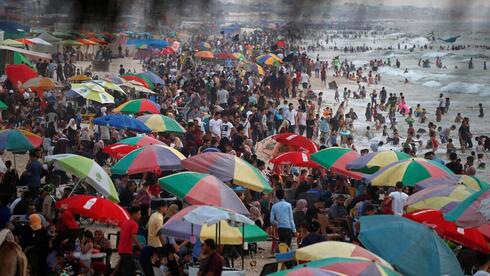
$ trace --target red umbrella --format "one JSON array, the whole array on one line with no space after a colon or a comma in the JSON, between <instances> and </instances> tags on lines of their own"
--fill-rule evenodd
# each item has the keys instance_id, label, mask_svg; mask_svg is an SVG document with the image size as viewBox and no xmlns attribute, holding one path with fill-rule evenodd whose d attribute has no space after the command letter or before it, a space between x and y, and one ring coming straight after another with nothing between
<instances>
[{"instance_id":1,"label":"red umbrella","mask_svg":"<svg viewBox=\"0 0 490 276\"><path fill-rule=\"evenodd\" d=\"M236 56L231 53L219 53L215 55L215 58L220 59L228 59L233 60L237 59Z\"/></svg>"},{"instance_id":2,"label":"red umbrella","mask_svg":"<svg viewBox=\"0 0 490 276\"><path fill-rule=\"evenodd\" d=\"M119 225L123 222L129 219L129 214L121 206L106 199L99 197L88 195L75 195L61 200L56 203L56 208L62 208L70 211L75 214L90 218L97 221L110 224Z\"/></svg>"},{"instance_id":3,"label":"red umbrella","mask_svg":"<svg viewBox=\"0 0 490 276\"><path fill-rule=\"evenodd\" d=\"M138 148L137 146L133 146L124 144L120 144L116 143L116 144L109 145L103 148L103 151L112 157L118 159L120 159L126 155L130 152Z\"/></svg>"},{"instance_id":4,"label":"red umbrella","mask_svg":"<svg viewBox=\"0 0 490 276\"><path fill-rule=\"evenodd\" d=\"M7 77L12 83L12 84L17 85L18 82L24 83L28 80L30 79L38 76L37 72L28 66L24 64L10 64L12 65L7 65L6 69L5 69Z\"/></svg>"},{"instance_id":5,"label":"red umbrella","mask_svg":"<svg viewBox=\"0 0 490 276\"><path fill-rule=\"evenodd\" d=\"M168 47L164 48L164 49L160 51L159 55L171 55L176 53L176 52L173 48L169 47Z\"/></svg>"},{"instance_id":6,"label":"red umbrella","mask_svg":"<svg viewBox=\"0 0 490 276\"><path fill-rule=\"evenodd\" d=\"M128 81L129 81L133 80L142 84L144 87L149 89L150 88L148 83L142 78L134 75L125 75L120 77Z\"/></svg>"},{"instance_id":7,"label":"red umbrella","mask_svg":"<svg viewBox=\"0 0 490 276\"><path fill-rule=\"evenodd\" d=\"M460 244L472 249L486 253L490 253L490 246L482 233L476 228L467 228L465 229L457 227L455 223L445 220L441 211L440 210L426 209L413 212L404 216L410 219L422 223L431 227L442 237Z\"/></svg>"},{"instance_id":8,"label":"red umbrella","mask_svg":"<svg viewBox=\"0 0 490 276\"><path fill-rule=\"evenodd\" d=\"M281 154L271 160L270 159L270 163L277 165L287 165L291 164L300 167L306 167L315 168L319 167L319 165L310 159L310 157L308 153L300 152L287 152L282 154Z\"/></svg>"},{"instance_id":9,"label":"red umbrella","mask_svg":"<svg viewBox=\"0 0 490 276\"><path fill-rule=\"evenodd\" d=\"M279 143L294 147L301 151L305 151L310 153L310 154L314 153L318 151L318 145L311 140L307 138L304 136L292 133L280 133L282 134L277 134L272 136L272 138L279 142Z\"/></svg>"}]
</instances>

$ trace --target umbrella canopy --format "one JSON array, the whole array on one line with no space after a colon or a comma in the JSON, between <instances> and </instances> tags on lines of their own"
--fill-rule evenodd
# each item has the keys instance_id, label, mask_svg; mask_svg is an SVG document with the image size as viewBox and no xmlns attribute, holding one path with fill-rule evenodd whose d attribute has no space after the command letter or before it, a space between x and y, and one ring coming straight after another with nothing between
<instances>
[{"instance_id":1,"label":"umbrella canopy","mask_svg":"<svg viewBox=\"0 0 490 276\"><path fill-rule=\"evenodd\" d=\"M256 225L252 220L245 216L226 209L209 206L199 206L192 210L183 216L183 220L198 225L213 225L223 220L229 221L233 223L242 223L252 225Z\"/></svg>"},{"instance_id":2,"label":"umbrella canopy","mask_svg":"<svg viewBox=\"0 0 490 276\"><path fill-rule=\"evenodd\" d=\"M278 142L271 137L273 136L269 136L260 141L256 143L255 147L255 151L259 159L264 161L268 161L276 156L280 154L288 151L288 147Z\"/></svg>"},{"instance_id":3,"label":"umbrella canopy","mask_svg":"<svg viewBox=\"0 0 490 276\"><path fill-rule=\"evenodd\" d=\"M188 158L182 161L182 165L185 169L197 172L212 174L224 182L233 180L234 184L243 186L255 191L267 193L273 191L267 179L262 175L258 169L254 167L244 160L233 155L217 152L209 152L197 155Z\"/></svg>"},{"instance_id":4,"label":"umbrella canopy","mask_svg":"<svg viewBox=\"0 0 490 276\"><path fill-rule=\"evenodd\" d=\"M157 94L151 90L147 88L141 83L137 81L131 80L132 81L127 81L120 85L122 87L126 87L132 89L133 89L137 92L149 94Z\"/></svg>"},{"instance_id":5,"label":"umbrella canopy","mask_svg":"<svg viewBox=\"0 0 490 276\"><path fill-rule=\"evenodd\" d=\"M304 167L315 168L319 167L319 165L311 160L309 155L308 153L300 152L287 152L277 156L271 160L270 159L270 163L277 165L293 165L299 167Z\"/></svg>"},{"instance_id":6,"label":"umbrella canopy","mask_svg":"<svg viewBox=\"0 0 490 276\"><path fill-rule=\"evenodd\" d=\"M56 202L56 207L71 211L72 213L91 218L99 222L108 223L115 225L119 225L123 222L130 219L129 215L126 210L125 210L117 204L103 198L87 195L74 195Z\"/></svg>"},{"instance_id":7,"label":"umbrella canopy","mask_svg":"<svg viewBox=\"0 0 490 276\"><path fill-rule=\"evenodd\" d=\"M281 58L280 58L274 54L263 54L265 55L258 56L256 59L257 63L262 64L268 65L272 65L277 66L282 64L283 63Z\"/></svg>"},{"instance_id":8,"label":"umbrella canopy","mask_svg":"<svg viewBox=\"0 0 490 276\"><path fill-rule=\"evenodd\" d=\"M289 275L290 271L299 270L297 269L302 267L306 268L313 268L335 272L340 273L347 275L372 275L401 276L401 274L393 270L392 266L386 266L370 260L355 258L333 257L309 262L298 266L290 270L281 271L270 275L275 276Z\"/></svg>"},{"instance_id":9,"label":"umbrella canopy","mask_svg":"<svg viewBox=\"0 0 490 276\"><path fill-rule=\"evenodd\" d=\"M437 178L433 179L428 179L424 181L420 182L416 185L417 190L422 190L434 186L447 184L451 184L455 185L460 184L464 185L470 189L475 191L479 191L490 188L490 184L475 177L466 175L457 175L449 181L446 179L441 179Z\"/></svg>"},{"instance_id":10,"label":"umbrella canopy","mask_svg":"<svg viewBox=\"0 0 490 276\"><path fill-rule=\"evenodd\" d=\"M182 170L181 161L185 159L185 156L178 151L170 147L162 145L149 145L134 150L126 155L111 168L111 173L120 175L129 174L135 174L149 172L159 174L163 171Z\"/></svg>"},{"instance_id":11,"label":"umbrella canopy","mask_svg":"<svg viewBox=\"0 0 490 276\"><path fill-rule=\"evenodd\" d=\"M112 114L114 115L108 115L95 118L92 122L96 125L108 126L113 127L117 129L124 129L131 130L137 132L151 132L151 130L145 125L139 121L131 117L124 115Z\"/></svg>"},{"instance_id":12,"label":"umbrella canopy","mask_svg":"<svg viewBox=\"0 0 490 276\"><path fill-rule=\"evenodd\" d=\"M4 110L8 109L8 106L2 101L0 101L0 110Z\"/></svg>"},{"instance_id":13,"label":"umbrella canopy","mask_svg":"<svg viewBox=\"0 0 490 276\"><path fill-rule=\"evenodd\" d=\"M237 53L232 53L233 56L237 59L241 61L245 60L246 59L244 55L242 53L236 52Z\"/></svg>"},{"instance_id":14,"label":"umbrella canopy","mask_svg":"<svg viewBox=\"0 0 490 276\"><path fill-rule=\"evenodd\" d=\"M116 91L117 91L123 94L126 94L122 88L120 86L113 82L104 80L91 80L88 82L94 83L104 88L105 89Z\"/></svg>"},{"instance_id":15,"label":"umbrella canopy","mask_svg":"<svg viewBox=\"0 0 490 276\"><path fill-rule=\"evenodd\" d=\"M449 180L454 177L454 174L445 166L437 162L420 158L413 158L405 160L398 161L371 175L366 175L366 179L374 186L395 186L397 182L401 181L404 186L414 186L420 182L430 178L441 178Z\"/></svg>"},{"instance_id":16,"label":"umbrella canopy","mask_svg":"<svg viewBox=\"0 0 490 276\"><path fill-rule=\"evenodd\" d=\"M205 42L200 42L199 45L199 49L204 50L209 50L213 47L209 44L211 43Z\"/></svg>"},{"instance_id":17,"label":"umbrella canopy","mask_svg":"<svg viewBox=\"0 0 490 276\"><path fill-rule=\"evenodd\" d=\"M411 156L403 152L395 151L391 150L383 151L369 153L354 160L348 163L346 166L347 169L352 170L359 171L364 173L371 174L395 162L402 160L410 159Z\"/></svg>"},{"instance_id":18,"label":"umbrella canopy","mask_svg":"<svg viewBox=\"0 0 490 276\"><path fill-rule=\"evenodd\" d=\"M65 40L58 42L58 44L68 46L80 46L85 45L75 40L70 39L66 39L68 40Z\"/></svg>"},{"instance_id":19,"label":"umbrella canopy","mask_svg":"<svg viewBox=\"0 0 490 276\"><path fill-rule=\"evenodd\" d=\"M210 51L199 51L194 54L195 57L207 59L211 59L215 57L213 53Z\"/></svg>"},{"instance_id":20,"label":"umbrella canopy","mask_svg":"<svg viewBox=\"0 0 490 276\"><path fill-rule=\"evenodd\" d=\"M68 97L77 95L82 97L87 100L90 100L104 104L109 103L114 103L114 97L106 92L105 92L104 88L99 86L95 84L91 85L85 83L83 84L71 84L71 88L67 95Z\"/></svg>"},{"instance_id":21,"label":"umbrella canopy","mask_svg":"<svg viewBox=\"0 0 490 276\"><path fill-rule=\"evenodd\" d=\"M428 275L463 275L463 272L455 255L442 239L431 229L424 225L396 215L373 215L371 216L361 216L360 221L361 228L360 230L359 239L366 248L374 252L394 265L401 274L423 276Z\"/></svg>"},{"instance_id":22,"label":"umbrella canopy","mask_svg":"<svg viewBox=\"0 0 490 276\"><path fill-rule=\"evenodd\" d=\"M135 81L139 83L146 88L150 89L150 87L146 80L141 77L140 77L136 75L122 75L121 78L125 79L127 81Z\"/></svg>"},{"instance_id":23,"label":"umbrella canopy","mask_svg":"<svg viewBox=\"0 0 490 276\"><path fill-rule=\"evenodd\" d=\"M350 243L334 241L326 241L317 243L297 249L295 257L298 261L309 261L320 260L326 258L336 257L351 258L355 258L372 261L386 266L391 268L391 265L386 261L380 257L373 253L365 249L360 246Z\"/></svg>"},{"instance_id":24,"label":"umbrella canopy","mask_svg":"<svg viewBox=\"0 0 490 276\"><path fill-rule=\"evenodd\" d=\"M150 128L152 132L157 132L180 133L186 133L185 129L175 120L165 115L156 114L154 115L145 115L137 117L137 120L145 124L149 128Z\"/></svg>"},{"instance_id":25,"label":"umbrella canopy","mask_svg":"<svg viewBox=\"0 0 490 276\"><path fill-rule=\"evenodd\" d=\"M42 145L42 138L35 134L28 131L17 129L6 129L0 131L0 152L5 150L16 153L21 153L35 149Z\"/></svg>"},{"instance_id":26,"label":"umbrella canopy","mask_svg":"<svg viewBox=\"0 0 490 276\"><path fill-rule=\"evenodd\" d=\"M120 85L124 83L126 81L117 75L108 73L107 75L106 73L102 79L116 84L116 85Z\"/></svg>"},{"instance_id":27,"label":"umbrella canopy","mask_svg":"<svg viewBox=\"0 0 490 276\"><path fill-rule=\"evenodd\" d=\"M265 71L264 71L263 67L257 64L249 62L247 62L241 65L241 66L245 71L254 73L258 75L264 75Z\"/></svg>"},{"instance_id":28,"label":"umbrella canopy","mask_svg":"<svg viewBox=\"0 0 490 276\"><path fill-rule=\"evenodd\" d=\"M477 227L489 223L490 219L490 190L483 190L476 193L467 198L463 201L455 208L449 212L444 215L447 220L455 222L458 226L466 228L471 227Z\"/></svg>"},{"instance_id":29,"label":"umbrella canopy","mask_svg":"<svg viewBox=\"0 0 490 276\"><path fill-rule=\"evenodd\" d=\"M240 199L233 190L217 178L211 175L193 172L182 172L161 178L160 178L159 182L162 188L193 205L208 205L225 208L242 214L249 215L249 212Z\"/></svg>"},{"instance_id":30,"label":"umbrella canopy","mask_svg":"<svg viewBox=\"0 0 490 276\"><path fill-rule=\"evenodd\" d=\"M120 113L137 114L146 113L159 114L160 112L160 106L156 103L150 100L144 99L137 99L135 100L131 100L124 103L120 105L113 110L114 113Z\"/></svg>"},{"instance_id":31,"label":"umbrella canopy","mask_svg":"<svg viewBox=\"0 0 490 276\"><path fill-rule=\"evenodd\" d=\"M11 64L6 66L5 70L7 77L12 83L12 84L16 85L18 82L23 83L29 80L38 76L37 72L28 66L24 64Z\"/></svg>"},{"instance_id":32,"label":"umbrella canopy","mask_svg":"<svg viewBox=\"0 0 490 276\"><path fill-rule=\"evenodd\" d=\"M453 209L461 202L476 192L460 184L455 185L451 184L446 184L442 185L433 186L415 193L409 196L405 204L408 212L424 209L434 209L439 210L445 213Z\"/></svg>"},{"instance_id":33,"label":"umbrella canopy","mask_svg":"<svg viewBox=\"0 0 490 276\"><path fill-rule=\"evenodd\" d=\"M192 206L188 206L181 210L176 214L171 217L161 228L162 234L168 236L178 238L176 239L190 240L194 237L200 235L201 227L200 225L195 225L184 220L183 217L193 210L200 206L194 205Z\"/></svg>"},{"instance_id":34,"label":"umbrella canopy","mask_svg":"<svg viewBox=\"0 0 490 276\"><path fill-rule=\"evenodd\" d=\"M165 143L161 141L150 136L142 135L144 136L137 136L126 138L122 140L121 140L116 144L122 144L139 147L150 145L166 145Z\"/></svg>"},{"instance_id":35,"label":"umbrella canopy","mask_svg":"<svg viewBox=\"0 0 490 276\"><path fill-rule=\"evenodd\" d=\"M25 88L38 89L45 90L57 88L61 88L63 86L58 85L53 79L45 77L38 77L40 76L27 80L22 86Z\"/></svg>"},{"instance_id":36,"label":"umbrella canopy","mask_svg":"<svg viewBox=\"0 0 490 276\"><path fill-rule=\"evenodd\" d=\"M150 71L147 71L138 75L143 76L144 76L148 78L151 82L155 84L159 84L164 85L165 83L163 79L161 77L154 73Z\"/></svg>"},{"instance_id":37,"label":"umbrella canopy","mask_svg":"<svg viewBox=\"0 0 490 276\"><path fill-rule=\"evenodd\" d=\"M30 45L34 43L28 39L24 38L20 38L15 40L25 45Z\"/></svg>"},{"instance_id":38,"label":"umbrella canopy","mask_svg":"<svg viewBox=\"0 0 490 276\"><path fill-rule=\"evenodd\" d=\"M13 39L5 39L0 41L0 45L6 46L17 47L23 47L24 45L24 43L18 41Z\"/></svg>"},{"instance_id":39,"label":"umbrella canopy","mask_svg":"<svg viewBox=\"0 0 490 276\"><path fill-rule=\"evenodd\" d=\"M476 228L466 228L468 229L458 228L454 222L450 222L445 220L442 212L438 210L427 209L425 210L421 210L406 214L405 217L417 222L422 223L436 230L439 235L444 238L460 244L472 249L486 253L490 253L490 246L481 232Z\"/></svg>"},{"instance_id":40,"label":"umbrella canopy","mask_svg":"<svg viewBox=\"0 0 490 276\"><path fill-rule=\"evenodd\" d=\"M280 276L284 275L289 276L347 276L346 274L342 274L337 272L326 270L318 268L308 267L304 267L300 266L300 267L287 270L281 271L274 273L268 275L273 276Z\"/></svg>"},{"instance_id":41,"label":"umbrella canopy","mask_svg":"<svg viewBox=\"0 0 490 276\"><path fill-rule=\"evenodd\" d=\"M272 138L281 143L292 147L300 151L305 151L310 153L314 153L318 152L318 146L311 140L301 135L290 133L280 133L282 134L277 134L272 136Z\"/></svg>"},{"instance_id":42,"label":"umbrella canopy","mask_svg":"<svg viewBox=\"0 0 490 276\"><path fill-rule=\"evenodd\" d=\"M324 149L311 155L311 159L315 162L319 164L323 167L332 171L336 173L357 179L362 179L362 174L358 172L350 171L346 169L346 164L358 158L359 158L359 154L351 149L339 147L329 147L331 148Z\"/></svg>"},{"instance_id":43,"label":"umbrella canopy","mask_svg":"<svg viewBox=\"0 0 490 276\"><path fill-rule=\"evenodd\" d=\"M132 151L138 148L139 147L129 145L116 143L116 144L109 145L103 148L103 152L107 153L108 154L112 157L118 159L120 159Z\"/></svg>"},{"instance_id":44,"label":"umbrella canopy","mask_svg":"<svg viewBox=\"0 0 490 276\"><path fill-rule=\"evenodd\" d=\"M76 176L76 177L92 186L95 190L112 201L119 202L118 194L112 180L102 167L93 160L76 154L58 154L45 157L45 161L53 164L59 169Z\"/></svg>"},{"instance_id":45,"label":"umbrella canopy","mask_svg":"<svg viewBox=\"0 0 490 276\"><path fill-rule=\"evenodd\" d=\"M148 88L152 90L156 89L155 88L155 85L147 75L143 74L138 74L133 76L136 76L142 79L148 84Z\"/></svg>"},{"instance_id":46,"label":"umbrella canopy","mask_svg":"<svg viewBox=\"0 0 490 276\"><path fill-rule=\"evenodd\" d=\"M228 245L240 245L244 242L253 243L262 241L266 241L269 237L267 233L255 224L250 225L246 224L242 226L235 227L231 226L227 221L223 220L219 222L219 237L218 235L219 244ZM200 239L202 240L211 239L215 240L217 227L216 225L201 225Z\"/></svg>"},{"instance_id":47,"label":"umbrella canopy","mask_svg":"<svg viewBox=\"0 0 490 276\"><path fill-rule=\"evenodd\" d=\"M76 81L76 82L87 81L91 80L91 78L85 75L77 75L73 76L67 79L71 82Z\"/></svg>"}]
</instances>

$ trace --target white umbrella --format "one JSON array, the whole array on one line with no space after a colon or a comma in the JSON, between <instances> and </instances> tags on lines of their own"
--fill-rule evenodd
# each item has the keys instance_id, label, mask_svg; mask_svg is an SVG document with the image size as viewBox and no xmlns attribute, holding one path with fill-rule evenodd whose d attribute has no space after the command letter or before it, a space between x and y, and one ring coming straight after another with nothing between
<instances>
[{"instance_id":1,"label":"white umbrella","mask_svg":"<svg viewBox=\"0 0 490 276\"><path fill-rule=\"evenodd\" d=\"M184 220L193 224L200 225L212 225L217 223L223 220L228 220L234 222L238 222L251 225L255 223L252 220L245 216L226 209L209 206L201 206L194 209L187 214L183 218Z\"/></svg>"}]
</instances>

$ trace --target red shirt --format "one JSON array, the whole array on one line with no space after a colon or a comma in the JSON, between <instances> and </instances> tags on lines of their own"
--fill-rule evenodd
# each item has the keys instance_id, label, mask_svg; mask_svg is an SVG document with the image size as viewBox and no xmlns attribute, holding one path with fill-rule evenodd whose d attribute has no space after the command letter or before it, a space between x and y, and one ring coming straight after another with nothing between
<instances>
[{"instance_id":1,"label":"red shirt","mask_svg":"<svg viewBox=\"0 0 490 276\"><path fill-rule=\"evenodd\" d=\"M130 219L123 222L120 227L120 237L118 247L118 253L121 254L132 254L133 252L133 242L132 235L136 234L138 230L138 225L134 220Z\"/></svg>"}]
</instances>

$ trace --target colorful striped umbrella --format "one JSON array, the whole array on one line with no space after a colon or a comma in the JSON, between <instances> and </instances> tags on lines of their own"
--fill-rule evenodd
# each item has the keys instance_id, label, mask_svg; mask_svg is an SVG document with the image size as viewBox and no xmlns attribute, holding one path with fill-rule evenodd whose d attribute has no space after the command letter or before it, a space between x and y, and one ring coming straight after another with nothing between
<instances>
[{"instance_id":1,"label":"colorful striped umbrella","mask_svg":"<svg viewBox=\"0 0 490 276\"><path fill-rule=\"evenodd\" d=\"M266 232L256 225L254 224L244 224L243 226L239 226L235 227L230 225L226 220L219 221L219 226L215 225L201 225L200 239L204 241L204 240L209 239L216 240L216 229L219 228L218 231L219 234L217 243L225 245L242 245L244 242L253 243L267 240L269 236Z\"/></svg>"},{"instance_id":2,"label":"colorful striped umbrella","mask_svg":"<svg viewBox=\"0 0 490 276\"><path fill-rule=\"evenodd\" d=\"M134 75L142 79L148 84L148 88L152 90L156 89L155 88L155 84L152 82L150 77L144 74L138 74Z\"/></svg>"},{"instance_id":3,"label":"colorful striped umbrella","mask_svg":"<svg viewBox=\"0 0 490 276\"><path fill-rule=\"evenodd\" d=\"M465 228L474 227L478 227L485 224L489 224L490 220L490 190L483 190L476 193L467 198L463 201L455 208L449 212L445 214L445 218L449 221L453 221L459 226Z\"/></svg>"},{"instance_id":4,"label":"colorful striped umbrella","mask_svg":"<svg viewBox=\"0 0 490 276\"><path fill-rule=\"evenodd\" d=\"M471 228L461 229L453 222L446 221L443 216L442 212L438 210L427 209L425 210L421 210L403 215L412 220L426 225L436 230L439 235L444 238L478 251L485 253L490 253L490 248L489 244L482 233L476 228Z\"/></svg>"},{"instance_id":5,"label":"colorful striped umbrella","mask_svg":"<svg viewBox=\"0 0 490 276\"><path fill-rule=\"evenodd\" d=\"M126 87L130 89L134 89L136 92L150 94L157 94L151 90L147 88L141 83L137 81L131 80L132 81L127 81L120 85L122 87Z\"/></svg>"},{"instance_id":6,"label":"colorful striped umbrella","mask_svg":"<svg viewBox=\"0 0 490 276\"><path fill-rule=\"evenodd\" d=\"M448 180L454 178L454 174L445 166L437 162L420 158L414 158L396 162L371 175L366 175L365 179L369 181L374 186L395 186L397 182L401 181L404 186L414 186L420 182L430 178L444 178Z\"/></svg>"},{"instance_id":7,"label":"colorful striped umbrella","mask_svg":"<svg viewBox=\"0 0 490 276\"><path fill-rule=\"evenodd\" d=\"M33 78L38 76L37 72L28 66L24 64L10 64L5 67L5 72L7 76L7 80L8 78L10 80L12 84L17 85L18 82L23 83Z\"/></svg>"},{"instance_id":8,"label":"colorful striped umbrella","mask_svg":"<svg viewBox=\"0 0 490 276\"><path fill-rule=\"evenodd\" d=\"M261 64L278 66L282 64L283 63L281 58L280 58L274 54L263 54L265 55L261 55L256 58L257 63Z\"/></svg>"},{"instance_id":9,"label":"colorful striped umbrella","mask_svg":"<svg viewBox=\"0 0 490 276\"><path fill-rule=\"evenodd\" d=\"M120 144L116 143L116 144L109 145L105 147L102 149L104 153L106 153L112 157L118 159L120 159L129 153L138 148L138 147L128 145L124 144Z\"/></svg>"},{"instance_id":10,"label":"colorful striped umbrella","mask_svg":"<svg viewBox=\"0 0 490 276\"><path fill-rule=\"evenodd\" d=\"M63 86L58 85L53 79L45 77L37 77L30 79L24 83L23 83L22 87L26 88L37 89L45 90L57 88L61 88Z\"/></svg>"},{"instance_id":11,"label":"colorful striped umbrella","mask_svg":"<svg viewBox=\"0 0 490 276\"><path fill-rule=\"evenodd\" d=\"M312 261L335 257L350 258L359 258L359 259L372 261L391 268L390 264L382 258L366 249L360 246L351 243L335 241L325 241L302 247L296 250L295 256L296 260L301 261Z\"/></svg>"},{"instance_id":12,"label":"colorful striped umbrella","mask_svg":"<svg viewBox=\"0 0 490 276\"><path fill-rule=\"evenodd\" d=\"M163 79L161 77L154 73L150 71L147 71L140 74L138 75L145 76L150 79L151 82L155 84L159 84L164 85L165 83Z\"/></svg>"},{"instance_id":13,"label":"colorful striped umbrella","mask_svg":"<svg viewBox=\"0 0 490 276\"><path fill-rule=\"evenodd\" d=\"M215 57L213 53L210 51L199 51L195 53L194 56L200 58L209 59L213 59Z\"/></svg>"},{"instance_id":14,"label":"colorful striped umbrella","mask_svg":"<svg viewBox=\"0 0 490 276\"><path fill-rule=\"evenodd\" d=\"M319 165L311 160L309 155L308 153L300 152L287 152L277 156L271 160L269 162L276 165L293 165L299 167L304 167L315 168L319 167Z\"/></svg>"},{"instance_id":15,"label":"colorful striped umbrella","mask_svg":"<svg viewBox=\"0 0 490 276\"><path fill-rule=\"evenodd\" d=\"M202 205L192 210L183 217L184 220L193 224L200 225L213 225L218 223L223 220L229 221L235 224L238 223L253 225L256 224L252 220L245 216L229 210L223 208L219 208L211 206L204 206Z\"/></svg>"},{"instance_id":16,"label":"colorful striped umbrella","mask_svg":"<svg viewBox=\"0 0 490 276\"><path fill-rule=\"evenodd\" d=\"M401 274L393 270L392 266L387 266L368 260L357 258L334 257L332 258L327 258L310 262L297 266L290 270L281 271L270 275L275 276L289 275L290 271L297 270L300 268L312 268L330 271L340 273L347 275L365 275L394 276L401 276Z\"/></svg>"},{"instance_id":17,"label":"colorful striped umbrella","mask_svg":"<svg viewBox=\"0 0 490 276\"><path fill-rule=\"evenodd\" d=\"M210 205L225 208L242 214L249 215L249 212L240 199L233 190L217 178L211 175L207 174L192 172L182 172L161 178L160 178L159 182L162 188L193 205Z\"/></svg>"},{"instance_id":18,"label":"colorful striped umbrella","mask_svg":"<svg viewBox=\"0 0 490 276\"><path fill-rule=\"evenodd\" d=\"M394 215L371 215L371 216L360 216L360 230L359 239L365 247L391 263L403 274L410 275L463 275L463 272L457 259L453 252L441 238L431 228L403 217Z\"/></svg>"},{"instance_id":19,"label":"colorful striped umbrella","mask_svg":"<svg viewBox=\"0 0 490 276\"><path fill-rule=\"evenodd\" d=\"M146 113L159 114L160 112L160 106L154 102L150 100L144 99L137 99L135 100L131 100L124 103L120 105L113 110L114 113L118 113L137 114Z\"/></svg>"},{"instance_id":20,"label":"colorful striped umbrella","mask_svg":"<svg viewBox=\"0 0 490 276\"><path fill-rule=\"evenodd\" d=\"M242 53L236 52L237 53L232 53L233 56L237 59L241 61L245 60L246 59L244 55Z\"/></svg>"},{"instance_id":21,"label":"colorful striped umbrella","mask_svg":"<svg viewBox=\"0 0 490 276\"><path fill-rule=\"evenodd\" d=\"M148 83L142 78L136 75L121 75L121 78L125 79L127 81L135 81L139 83L146 88L150 89L150 87Z\"/></svg>"},{"instance_id":22,"label":"colorful striped umbrella","mask_svg":"<svg viewBox=\"0 0 490 276\"><path fill-rule=\"evenodd\" d=\"M429 188L421 190L409 196L405 205L407 208L407 212L411 212L423 209L432 209L441 210L444 214L453 209L461 202L476 192L463 185L459 184L454 185L452 184L444 184L429 187Z\"/></svg>"},{"instance_id":23,"label":"colorful striped umbrella","mask_svg":"<svg viewBox=\"0 0 490 276\"><path fill-rule=\"evenodd\" d=\"M346 167L347 163L359 158L359 154L351 149L338 147L331 147L312 154L311 159L315 162L319 164L323 167L341 175L347 176L356 179L361 179L363 175L359 172L350 171Z\"/></svg>"},{"instance_id":24,"label":"colorful striped umbrella","mask_svg":"<svg viewBox=\"0 0 490 276\"><path fill-rule=\"evenodd\" d=\"M192 171L211 174L225 182L233 180L233 184L243 186L255 191L267 193L273 191L267 179L261 173L258 169L254 167L244 160L239 158L234 155L216 152L209 152L190 157L182 161L182 166L186 169Z\"/></svg>"},{"instance_id":25,"label":"colorful striped umbrella","mask_svg":"<svg viewBox=\"0 0 490 276\"><path fill-rule=\"evenodd\" d=\"M247 62L241 65L241 66L245 71L254 73L261 76L265 74L263 67L255 63Z\"/></svg>"},{"instance_id":26,"label":"colorful striped umbrella","mask_svg":"<svg viewBox=\"0 0 490 276\"><path fill-rule=\"evenodd\" d=\"M120 160L111 168L111 173L120 175L129 174L135 174L149 172L159 174L164 171L182 170L181 161L185 159L185 156L178 151L170 147L161 145L149 145L137 149L129 153Z\"/></svg>"},{"instance_id":27,"label":"colorful striped umbrella","mask_svg":"<svg viewBox=\"0 0 490 276\"><path fill-rule=\"evenodd\" d=\"M150 145L166 145L165 143L161 141L150 136L144 135L140 136L129 137L119 141L117 144L122 144L139 147Z\"/></svg>"},{"instance_id":28,"label":"colorful striped umbrella","mask_svg":"<svg viewBox=\"0 0 490 276\"><path fill-rule=\"evenodd\" d=\"M364 173L371 174L393 163L401 160L405 160L411 158L411 156L403 152L396 151L390 150L382 151L369 153L354 160L348 163L346 166L347 169L357 171Z\"/></svg>"},{"instance_id":29,"label":"colorful striped umbrella","mask_svg":"<svg viewBox=\"0 0 490 276\"><path fill-rule=\"evenodd\" d=\"M292 133L280 133L282 134L277 134L272 136L272 138L281 143L292 147L296 150L300 151L304 151L312 154L313 153L317 153L319 148L317 144L310 139L309 139L304 136Z\"/></svg>"},{"instance_id":30,"label":"colorful striped umbrella","mask_svg":"<svg viewBox=\"0 0 490 276\"><path fill-rule=\"evenodd\" d=\"M185 133L186 131L178 122L171 118L164 115L156 114L154 115L145 115L137 117L137 120L145 124L149 128L150 128L152 132L157 132L180 133Z\"/></svg>"},{"instance_id":31,"label":"colorful striped umbrella","mask_svg":"<svg viewBox=\"0 0 490 276\"><path fill-rule=\"evenodd\" d=\"M119 202L118 194L112 180L102 167L99 166L94 160L75 154L58 154L44 157L46 162L53 163L58 168L70 174L74 175L82 181L86 182L105 197L114 202Z\"/></svg>"},{"instance_id":32,"label":"colorful striped umbrella","mask_svg":"<svg viewBox=\"0 0 490 276\"><path fill-rule=\"evenodd\" d=\"M304 267L300 266L299 268L295 268L287 270L281 271L274 273L268 275L272 276L347 276L346 274L342 274L337 272L311 267Z\"/></svg>"},{"instance_id":33,"label":"colorful striped umbrella","mask_svg":"<svg viewBox=\"0 0 490 276\"><path fill-rule=\"evenodd\" d=\"M56 202L56 208L62 208L71 212L103 223L107 223L115 225L120 225L125 221L130 219L128 212L123 208L117 204L103 198L89 195L74 195Z\"/></svg>"},{"instance_id":34,"label":"colorful striped umbrella","mask_svg":"<svg viewBox=\"0 0 490 276\"><path fill-rule=\"evenodd\" d=\"M35 134L28 131L17 129L8 129L0 131L0 152L5 150L16 153L21 153L35 149L41 146L42 142L42 138Z\"/></svg>"},{"instance_id":35,"label":"colorful striped umbrella","mask_svg":"<svg viewBox=\"0 0 490 276\"><path fill-rule=\"evenodd\" d=\"M448 184L454 184L452 185L460 184L464 185L470 189L475 191L479 191L484 190L490 188L490 184L475 177L466 175L457 175L449 181L446 179L441 179L437 178L433 179L428 179L417 184L416 186L417 190L422 190L434 186Z\"/></svg>"},{"instance_id":36,"label":"colorful striped umbrella","mask_svg":"<svg viewBox=\"0 0 490 276\"><path fill-rule=\"evenodd\" d=\"M151 130L145 125L139 121L129 116L125 115L115 114L111 114L113 115L109 115L98 117L93 119L92 123L96 125L109 126L118 129L132 130L132 131L144 133L147 132L151 132Z\"/></svg>"}]
</instances>

